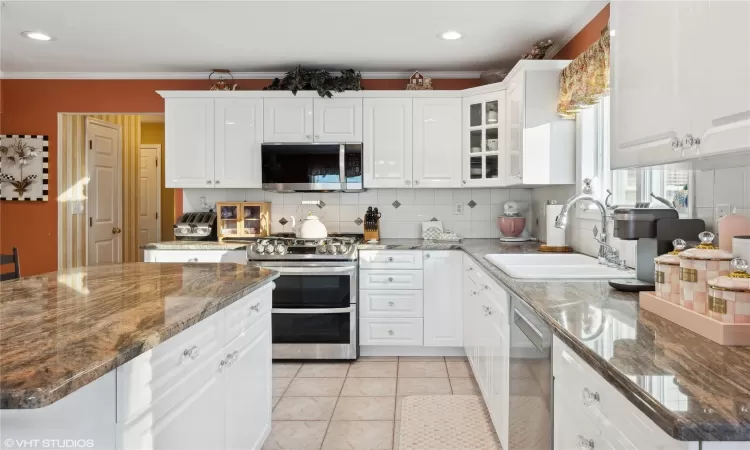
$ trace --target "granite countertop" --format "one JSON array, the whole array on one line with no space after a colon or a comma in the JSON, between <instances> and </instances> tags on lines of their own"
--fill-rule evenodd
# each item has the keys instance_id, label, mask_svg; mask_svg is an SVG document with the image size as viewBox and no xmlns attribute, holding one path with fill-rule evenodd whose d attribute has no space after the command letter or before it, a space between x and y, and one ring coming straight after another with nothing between
<instances>
[{"instance_id":1,"label":"granite countertop","mask_svg":"<svg viewBox=\"0 0 750 450\"><path fill-rule=\"evenodd\" d=\"M28 409L46 406L66 396L236 301L279 276L272 270L234 264L128 263L77 268L3 282L0 290L0 409Z\"/></svg>"},{"instance_id":2,"label":"granite countertop","mask_svg":"<svg viewBox=\"0 0 750 450\"><path fill-rule=\"evenodd\" d=\"M495 239L464 239L459 246L489 273L532 307L552 328L554 333L590 364L594 369L669 435L678 440L693 441L750 441L750 347L722 346L648 311L639 309L636 294L620 292L611 288L606 281L529 281L512 279L484 258L487 253L535 253L539 243L505 243ZM419 245L419 240L383 239L379 244L402 248Z\"/></svg>"},{"instance_id":3,"label":"granite countertop","mask_svg":"<svg viewBox=\"0 0 750 450\"><path fill-rule=\"evenodd\" d=\"M228 242L208 241L161 241L163 242L150 243L140 246L140 249L145 250L244 250L247 246L247 242Z\"/></svg>"}]
</instances>

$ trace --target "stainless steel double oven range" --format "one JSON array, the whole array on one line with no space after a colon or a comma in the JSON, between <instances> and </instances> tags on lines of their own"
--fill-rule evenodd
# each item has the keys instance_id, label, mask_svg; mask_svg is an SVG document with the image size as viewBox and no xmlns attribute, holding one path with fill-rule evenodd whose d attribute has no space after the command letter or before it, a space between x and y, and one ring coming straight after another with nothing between
<instances>
[{"instance_id":1,"label":"stainless steel double oven range","mask_svg":"<svg viewBox=\"0 0 750 450\"><path fill-rule=\"evenodd\" d=\"M278 236L261 239L248 246L248 263L279 271L281 276L275 280L276 287L272 295L272 337L273 359L329 359L352 360L358 358L358 329L357 296L358 292L357 247L362 235L328 237L324 239L301 239L289 236Z\"/></svg>"}]
</instances>

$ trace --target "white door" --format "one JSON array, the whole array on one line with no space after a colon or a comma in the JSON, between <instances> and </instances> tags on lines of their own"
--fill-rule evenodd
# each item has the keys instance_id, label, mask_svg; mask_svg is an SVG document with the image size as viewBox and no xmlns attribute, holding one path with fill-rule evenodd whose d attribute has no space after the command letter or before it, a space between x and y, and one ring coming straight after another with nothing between
<instances>
[{"instance_id":1,"label":"white door","mask_svg":"<svg viewBox=\"0 0 750 450\"><path fill-rule=\"evenodd\" d=\"M750 148L750 50L750 1L702 1L700 2L689 2L695 16L698 30L703 30L696 38L703 47L699 54L701 63L694 66L697 72L703 74L695 85L696 91L703 94L703 101L689 110L693 117L689 133L701 138L700 155L729 152ZM695 156L695 151L687 152L691 156Z\"/></svg>"},{"instance_id":2,"label":"white door","mask_svg":"<svg viewBox=\"0 0 750 450\"><path fill-rule=\"evenodd\" d=\"M234 361L226 372L226 448L234 450L245 449L260 449L270 432L272 404L271 354L271 314L265 316L227 345L228 353L234 355Z\"/></svg>"},{"instance_id":3,"label":"white door","mask_svg":"<svg viewBox=\"0 0 750 450\"><path fill-rule=\"evenodd\" d=\"M612 3L610 30L615 33L611 38L611 64L612 146L611 165L613 169L638 165L646 165L682 160L681 153L672 149L673 139L682 139L684 132L685 107L690 108L690 101L684 87L690 71L699 70L698 66L690 67L683 40L691 33L697 33L686 21L685 12L691 2L676 2L662 1L636 2L623 1ZM704 66L708 61L695 63Z\"/></svg>"},{"instance_id":4,"label":"white door","mask_svg":"<svg viewBox=\"0 0 750 450\"><path fill-rule=\"evenodd\" d=\"M214 186L222 188L261 188L261 157L260 148L263 141L263 99L223 99L215 99L214 110L215 136L215 179Z\"/></svg>"},{"instance_id":5,"label":"white door","mask_svg":"<svg viewBox=\"0 0 750 450\"><path fill-rule=\"evenodd\" d=\"M463 345L463 314L462 289L463 273L461 269L463 260L462 252L452 251L424 251L424 291L423 295L424 327L424 346L459 347Z\"/></svg>"},{"instance_id":6,"label":"white door","mask_svg":"<svg viewBox=\"0 0 750 450\"><path fill-rule=\"evenodd\" d=\"M309 98L279 99L267 97L264 101L264 129L263 142L313 142L313 99Z\"/></svg>"},{"instance_id":7,"label":"white door","mask_svg":"<svg viewBox=\"0 0 750 450\"><path fill-rule=\"evenodd\" d=\"M364 111L363 115L364 187L369 188L387 188L410 187L412 182L412 99L388 99L366 98L363 102Z\"/></svg>"},{"instance_id":8,"label":"white door","mask_svg":"<svg viewBox=\"0 0 750 450\"><path fill-rule=\"evenodd\" d=\"M362 142L362 114L363 100L359 98L328 99L320 98L314 98L314 138L315 142L352 143Z\"/></svg>"},{"instance_id":9,"label":"white door","mask_svg":"<svg viewBox=\"0 0 750 450\"><path fill-rule=\"evenodd\" d=\"M87 206L89 214L88 255L87 265L118 263L122 261L122 228L121 214L122 209L121 126L88 118L87 125L87 141L89 146L87 161L89 177Z\"/></svg>"},{"instance_id":10,"label":"white door","mask_svg":"<svg viewBox=\"0 0 750 450\"><path fill-rule=\"evenodd\" d=\"M462 184L466 186L491 187L504 185L506 168L506 93L504 89L493 93L463 98L463 109Z\"/></svg>"},{"instance_id":11,"label":"white door","mask_svg":"<svg viewBox=\"0 0 750 450\"><path fill-rule=\"evenodd\" d=\"M462 120L461 110L462 102L460 98L418 98L413 100L413 174L415 187L461 187L461 142Z\"/></svg>"},{"instance_id":12,"label":"white door","mask_svg":"<svg viewBox=\"0 0 750 450\"><path fill-rule=\"evenodd\" d=\"M221 351L211 357L201 366L195 369L189 376L203 378L207 380L204 384L163 415L155 417L154 411L142 415L130 422L117 425L117 450L191 450L224 449L226 437L225 383L223 372L228 371L220 364L227 356Z\"/></svg>"},{"instance_id":13,"label":"white door","mask_svg":"<svg viewBox=\"0 0 750 450\"><path fill-rule=\"evenodd\" d=\"M214 179L214 99L207 99L176 98L165 100L165 187L170 188L200 188L213 187Z\"/></svg>"},{"instance_id":14,"label":"white door","mask_svg":"<svg viewBox=\"0 0 750 450\"><path fill-rule=\"evenodd\" d=\"M138 214L138 240L139 248L144 245L160 241L160 220L159 216L160 206L160 171L161 145L141 145L139 157ZM139 250L140 254L139 260L143 261L143 250Z\"/></svg>"},{"instance_id":15,"label":"white door","mask_svg":"<svg viewBox=\"0 0 750 450\"><path fill-rule=\"evenodd\" d=\"M524 128L525 124L524 103L524 74L518 74L510 83L506 92L507 111L506 116L507 124L506 143L506 163L505 182L508 184L522 184L523 174Z\"/></svg>"}]
</instances>

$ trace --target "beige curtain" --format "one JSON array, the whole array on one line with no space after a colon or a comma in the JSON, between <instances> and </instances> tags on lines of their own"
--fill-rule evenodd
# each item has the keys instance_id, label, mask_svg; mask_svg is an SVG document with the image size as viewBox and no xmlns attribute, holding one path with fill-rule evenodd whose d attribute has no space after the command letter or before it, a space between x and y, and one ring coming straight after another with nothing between
<instances>
[{"instance_id":1,"label":"beige curtain","mask_svg":"<svg viewBox=\"0 0 750 450\"><path fill-rule=\"evenodd\" d=\"M574 119L576 112L590 105L597 103L602 96L609 95L609 66L610 38L609 29L605 28L602 32L601 37L585 51L570 63L560 74L560 89L557 112L564 118Z\"/></svg>"}]
</instances>

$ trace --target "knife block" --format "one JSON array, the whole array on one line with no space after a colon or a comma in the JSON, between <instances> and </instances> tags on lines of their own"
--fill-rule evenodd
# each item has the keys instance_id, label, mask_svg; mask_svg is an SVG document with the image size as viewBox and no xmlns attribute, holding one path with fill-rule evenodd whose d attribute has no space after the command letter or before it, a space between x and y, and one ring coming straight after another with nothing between
<instances>
[{"instance_id":1,"label":"knife block","mask_svg":"<svg viewBox=\"0 0 750 450\"><path fill-rule=\"evenodd\" d=\"M369 241L370 240L378 240L380 239L379 234L379 223L375 228L370 230L366 229L364 231L364 238L365 242Z\"/></svg>"}]
</instances>

